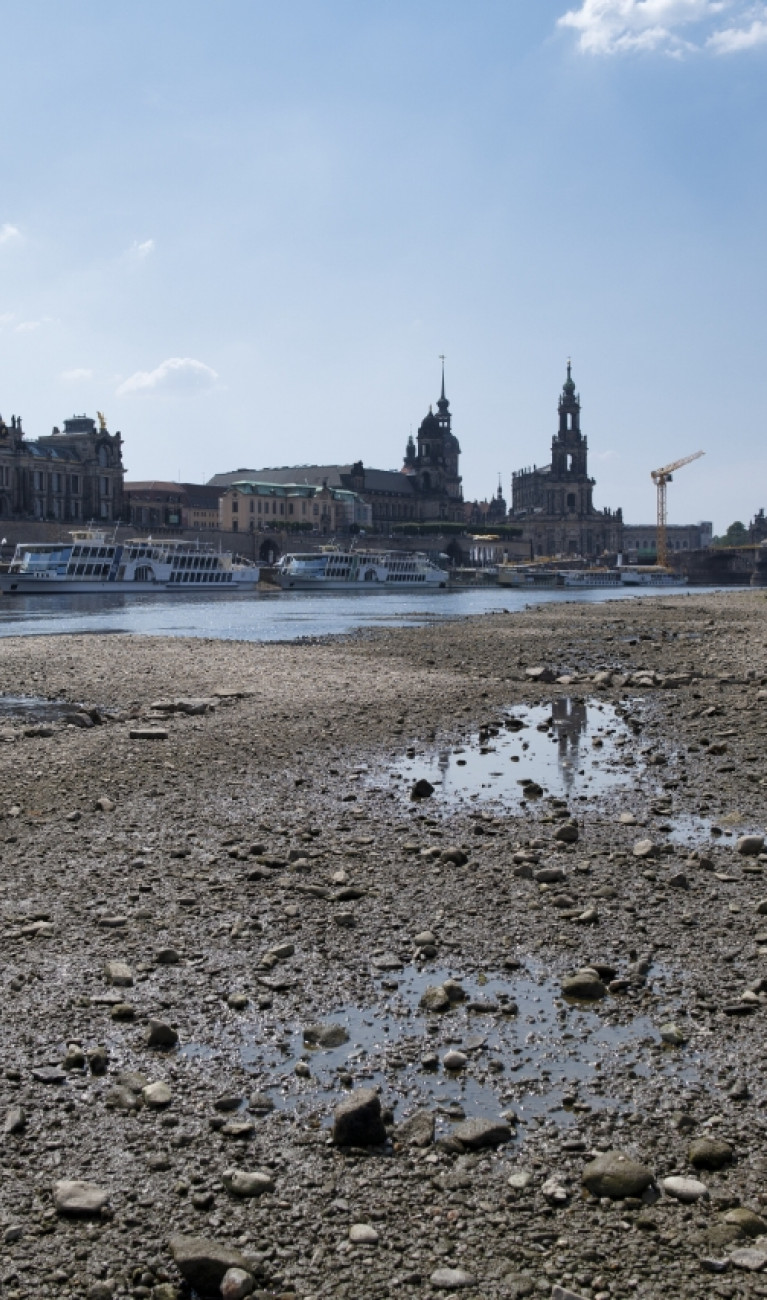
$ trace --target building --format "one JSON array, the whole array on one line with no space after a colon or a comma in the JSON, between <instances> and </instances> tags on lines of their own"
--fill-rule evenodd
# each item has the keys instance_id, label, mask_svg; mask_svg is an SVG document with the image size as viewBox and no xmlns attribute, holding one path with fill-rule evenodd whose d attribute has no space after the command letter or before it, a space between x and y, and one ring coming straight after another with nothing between
<instances>
[{"instance_id":1,"label":"building","mask_svg":"<svg viewBox=\"0 0 767 1300\"><path fill-rule=\"evenodd\" d=\"M597 510L592 502L595 480L588 475L588 446L580 426L581 405L571 373L571 365L568 360L566 380L558 403L559 429L552 439L551 463L543 467L521 470L513 474L510 522L522 524L524 537L529 541L533 556L579 556L593 558L622 550L622 510Z\"/></svg>"},{"instance_id":2,"label":"building","mask_svg":"<svg viewBox=\"0 0 767 1300\"><path fill-rule=\"evenodd\" d=\"M508 515L507 504L502 492L502 487L500 481L496 494L488 500L469 502L464 502L464 519L469 526L489 526L507 523Z\"/></svg>"},{"instance_id":3,"label":"building","mask_svg":"<svg viewBox=\"0 0 767 1300\"><path fill-rule=\"evenodd\" d=\"M126 515L129 522L142 530L166 531L182 529L201 531L220 528L219 505L223 489L197 484L166 481L129 481L124 484Z\"/></svg>"},{"instance_id":4,"label":"building","mask_svg":"<svg viewBox=\"0 0 767 1300\"><path fill-rule=\"evenodd\" d=\"M12 416L10 426L0 417L0 518L82 523L95 522L116 522L122 519L124 510L123 489L122 439L120 433L109 434L104 416L99 412L99 423L84 415L67 419L62 430L55 426L51 434L31 440L23 434L21 417Z\"/></svg>"},{"instance_id":5,"label":"building","mask_svg":"<svg viewBox=\"0 0 767 1300\"><path fill-rule=\"evenodd\" d=\"M252 532L278 529L312 532L330 535L368 530L372 523L372 508L353 491L324 484L284 484L248 480L234 483L221 490L219 514L221 530L232 532Z\"/></svg>"},{"instance_id":6,"label":"building","mask_svg":"<svg viewBox=\"0 0 767 1300\"><path fill-rule=\"evenodd\" d=\"M270 486L315 486L354 493L370 506L373 531L389 532L394 523L444 521L463 521L464 509L459 464L460 446L452 430L452 418L445 392L443 368L441 393L435 414L431 408L419 427L417 441L410 437L407 443L402 471L367 468L361 460L348 464L309 465L260 469L241 469L215 475L209 482L211 486L226 487L245 482Z\"/></svg>"},{"instance_id":7,"label":"building","mask_svg":"<svg viewBox=\"0 0 767 1300\"><path fill-rule=\"evenodd\" d=\"M629 564L655 562L657 527L653 525L623 525L623 562ZM669 557L679 553L710 548L713 535L713 523L706 521L690 525L667 525L667 548Z\"/></svg>"}]
</instances>

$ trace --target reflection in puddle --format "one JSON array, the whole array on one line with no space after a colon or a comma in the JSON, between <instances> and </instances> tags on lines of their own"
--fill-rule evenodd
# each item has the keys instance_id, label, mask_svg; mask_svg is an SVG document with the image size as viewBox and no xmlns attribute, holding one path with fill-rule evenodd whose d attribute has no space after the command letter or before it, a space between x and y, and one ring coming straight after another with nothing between
<instances>
[{"instance_id":1,"label":"reflection in puddle","mask_svg":"<svg viewBox=\"0 0 767 1300\"><path fill-rule=\"evenodd\" d=\"M408 757L391 774L391 779L410 782L424 777L450 800L524 799L544 792L566 797L582 791L592 796L630 783L635 764L631 746L632 736L620 709L610 704L563 696L546 705L513 709L495 724L484 728L464 744L436 753Z\"/></svg>"},{"instance_id":2,"label":"reflection in puddle","mask_svg":"<svg viewBox=\"0 0 767 1300\"><path fill-rule=\"evenodd\" d=\"M452 972L411 966L381 980L381 997L374 1006L331 1005L322 1022L344 1027L349 1041L325 1049L305 1042L305 1025L284 1025L269 1012L249 1011L228 1027L237 1037L221 1043L216 1053L240 1060L260 1095L266 1091L276 1107L329 1124L333 1108L350 1087L381 1085L384 1104L394 1106L397 1123L422 1107L436 1112L438 1136L449 1132L451 1123L465 1116L494 1118L508 1110L517 1117L521 1135L528 1124L552 1120L563 1127L577 1122L579 1113L630 1104L631 1079L672 1068L671 1056L662 1048L656 1026L646 1016L631 1017L630 1003L611 999L597 1007L565 1004L557 983L542 972L521 971L503 978L458 978L466 997L444 1013L430 1013L419 1005L426 987L442 984ZM696 1079L695 1053L686 1048L683 1068L678 1054L672 1058L676 1081ZM444 1056L452 1048L466 1055L466 1067L457 1073L444 1068ZM207 1049L193 1044L183 1050L186 1056L204 1058ZM309 1065L306 1078L294 1073L298 1060Z\"/></svg>"}]
</instances>

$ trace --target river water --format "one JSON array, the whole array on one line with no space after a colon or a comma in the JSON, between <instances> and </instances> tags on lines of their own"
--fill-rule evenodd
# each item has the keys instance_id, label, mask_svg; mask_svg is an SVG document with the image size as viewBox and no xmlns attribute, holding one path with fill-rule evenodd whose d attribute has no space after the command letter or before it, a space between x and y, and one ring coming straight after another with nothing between
<instances>
[{"instance_id":1,"label":"river water","mask_svg":"<svg viewBox=\"0 0 767 1300\"><path fill-rule=\"evenodd\" d=\"M0 637L37 634L102 633L204 637L250 641L286 641L344 634L366 627L419 625L496 611L511 612L550 602L598 603L608 600L630 601L640 595L659 594L665 599L685 600L692 592L685 588L656 593L632 589L617 591L596 588L591 590L513 589L490 586L436 591L340 592L331 593L285 592L209 596L205 593L169 595L138 594L22 596L0 598ZM712 589L694 588L695 594Z\"/></svg>"}]
</instances>

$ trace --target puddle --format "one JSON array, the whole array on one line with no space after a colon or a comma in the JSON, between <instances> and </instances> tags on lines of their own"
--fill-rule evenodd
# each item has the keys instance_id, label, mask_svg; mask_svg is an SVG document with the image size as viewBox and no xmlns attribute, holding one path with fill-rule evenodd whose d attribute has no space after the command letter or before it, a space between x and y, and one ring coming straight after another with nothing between
<instances>
[{"instance_id":1,"label":"puddle","mask_svg":"<svg viewBox=\"0 0 767 1300\"><path fill-rule=\"evenodd\" d=\"M348 1035L346 1043L325 1049L305 1042L305 1025L284 1026L269 1013L247 1012L233 1027L240 1041L222 1044L221 1052L238 1060L252 1076L254 1091L268 1094L275 1107L328 1126L333 1109L352 1086L382 1086L382 1103L393 1107L397 1123L421 1107L437 1113L437 1137L450 1133L451 1124L465 1117L496 1118L507 1110L515 1114L520 1137L529 1125L551 1121L564 1128L575 1125L583 1112L631 1107L631 1079L672 1070L677 1083L697 1080L696 1054L688 1047L683 1057L662 1047L656 1024L646 1016L631 1017L631 1007L622 995L596 1007L566 1004L557 984L542 971L521 971L505 977L463 978L445 969L422 969L410 966L381 978L381 1000L373 1007L337 1005L322 1015L322 1024L342 1026ZM429 1013L419 1006L425 988L456 977L468 997L445 1013ZM442 1060L451 1047L467 1055L466 1069L455 1073L445 1069ZM207 1050L193 1043L183 1050L188 1057L205 1057ZM300 1079L293 1071L299 1059L309 1065L310 1077Z\"/></svg>"},{"instance_id":2,"label":"puddle","mask_svg":"<svg viewBox=\"0 0 767 1300\"><path fill-rule=\"evenodd\" d=\"M691 814L679 815L674 814L668 818L668 826L665 833L670 842L694 847L722 844L733 847L736 840L742 835L751 833L762 834L761 828L752 826L746 819L727 817L716 820ZM753 861L748 865L754 865Z\"/></svg>"},{"instance_id":3,"label":"puddle","mask_svg":"<svg viewBox=\"0 0 767 1300\"><path fill-rule=\"evenodd\" d=\"M0 695L0 719L19 719L28 722L55 722L81 712L80 707L68 701L52 700L42 697Z\"/></svg>"},{"instance_id":4,"label":"puddle","mask_svg":"<svg viewBox=\"0 0 767 1300\"><path fill-rule=\"evenodd\" d=\"M473 735L469 741L449 749L407 758L390 773L391 781L402 782L408 793L413 782L425 777L435 788L435 796L456 803L463 799L475 801L498 800L517 802L540 794L525 795L525 785L533 781L546 794L568 797L581 793L594 796L632 783L637 769L633 759L633 737L619 709L608 704L565 696L545 705L511 710L496 724Z\"/></svg>"}]
</instances>

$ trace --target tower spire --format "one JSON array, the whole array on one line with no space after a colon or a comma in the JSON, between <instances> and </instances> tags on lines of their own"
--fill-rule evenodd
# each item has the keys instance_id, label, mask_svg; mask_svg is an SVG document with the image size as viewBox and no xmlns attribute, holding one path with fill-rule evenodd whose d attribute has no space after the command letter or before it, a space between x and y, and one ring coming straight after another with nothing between
<instances>
[{"instance_id":1,"label":"tower spire","mask_svg":"<svg viewBox=\"0 0 767 1300\"><path fill-rule=\"evenodd\" d=\"M441 381L441 400L445 400L445 380L444 371L445 355L440 353L439 359L441 360L441 368L442 372Z\"/></svg>"}]
</instances>

